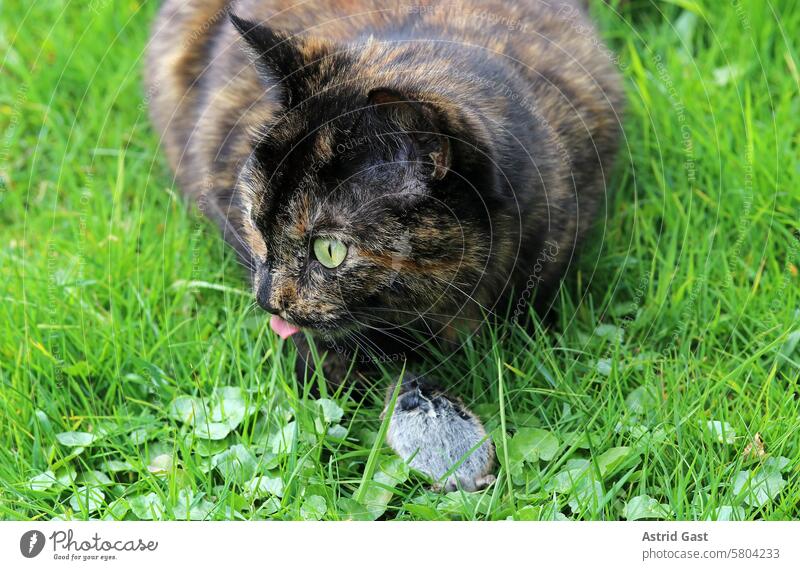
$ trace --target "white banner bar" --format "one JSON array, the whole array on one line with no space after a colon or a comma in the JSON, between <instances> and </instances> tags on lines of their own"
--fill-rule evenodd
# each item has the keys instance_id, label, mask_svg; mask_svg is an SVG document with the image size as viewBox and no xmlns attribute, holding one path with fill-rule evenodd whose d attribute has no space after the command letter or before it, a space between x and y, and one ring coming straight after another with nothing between
<instances>
[{"instance_id":1,"label":"white banner bar","mask_svg":"<svg viewBox=\"0 0 800 570\"><path fill-rule=\"evenodd\" d=\"M351 522L194 522L190 523L104 522L0 522L0 569L74 568L81 567L124 569L161 568L234 570L256 562L258 568L390 569L419 570L430 568L498 568L531 569L552 567L613 568L722 568L800 569L800 522L708 523L591 522L577 523L480 522L476 523L398 522L369 523Z\"/></svg>"}]
</instances>

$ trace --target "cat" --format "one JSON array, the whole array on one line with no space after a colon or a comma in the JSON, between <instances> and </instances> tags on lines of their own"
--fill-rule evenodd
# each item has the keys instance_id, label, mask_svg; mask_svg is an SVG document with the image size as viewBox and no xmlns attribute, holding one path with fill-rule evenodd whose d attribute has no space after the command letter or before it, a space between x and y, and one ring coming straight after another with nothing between
<instances>
[{"instance_id":1,"label":"cat","mask_svg":"<svg viewBox=\"0 0 800 570\"><path fill-rule=\"evenodd\" d=\"M321 365L328 381L343 382L356 354L368 355L358 374L370 375L370 363L392 360L405 363L432 342L452 347L461 331L469 332L513 302L549 302L607 194L606 183L618 145L623 98L620 77L579 2L532 0L466 0L456 3L423 1L408 5L382 0L337 0L301 3L288 0L166 0L155 21L146 61L146 97L167 158L181 188L216 223L249 270L256 302L270 314L273 331L298 343L300 369L312 365L310 339L326 357ZM402 381L389 389L384 415L390 413L387 442L402 457L444 489L477 490L493 482L494 448L479 419L443 388L449 381L408 367Z\"/></svg>"}]
</instances>

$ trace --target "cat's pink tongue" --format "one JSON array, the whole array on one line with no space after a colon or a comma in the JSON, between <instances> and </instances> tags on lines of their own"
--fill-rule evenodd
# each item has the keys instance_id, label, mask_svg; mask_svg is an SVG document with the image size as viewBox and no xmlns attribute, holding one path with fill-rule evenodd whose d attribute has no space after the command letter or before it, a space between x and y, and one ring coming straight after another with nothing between
<instances>
[{"instance_id":1,"label":"cat's pink tongue","mask_svg":"<svg viewBox=\"0 0 800 570\"><path fill-rule=\"evenodd\" d=\"M272 315L270 322L270 326L274 332L278 334L284 340L296 333L300 331L299 327L291 324L276 315Z\"/></svg>"}]
</instances>

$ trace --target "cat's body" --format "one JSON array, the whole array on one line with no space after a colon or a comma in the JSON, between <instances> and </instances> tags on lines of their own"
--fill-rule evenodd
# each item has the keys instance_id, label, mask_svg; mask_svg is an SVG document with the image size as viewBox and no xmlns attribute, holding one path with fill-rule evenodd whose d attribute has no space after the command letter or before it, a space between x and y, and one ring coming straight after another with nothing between
<instances>
[{"instance_id":1,"label":"cat's body","mask_svg":"<svg viewBox=\"0 0 800 570\"><path fill-rule=\"evenodd\" d=\"M407 332L427 332L432 337L453 338L455 329L474 328L486 314L508 303L511 293L555 288L605 196L605 180L616 150L622 97L618 77L583 15L571 2L486 0L398 5L392 1L344 0L295 4L291 1L167 0L156 22L148 54L147 91L154 121L180 185L224 229L226 238L252 268L256 297L289 335L300 325L329 348L355 343L383 354L414 351ZM331 350L331 374L337 371L348 350ZM465 477L477 480L488 471L489 453L482 468ZM422 446L429 444L418 434L410 437Z\"/></svg>"}]
</instances>

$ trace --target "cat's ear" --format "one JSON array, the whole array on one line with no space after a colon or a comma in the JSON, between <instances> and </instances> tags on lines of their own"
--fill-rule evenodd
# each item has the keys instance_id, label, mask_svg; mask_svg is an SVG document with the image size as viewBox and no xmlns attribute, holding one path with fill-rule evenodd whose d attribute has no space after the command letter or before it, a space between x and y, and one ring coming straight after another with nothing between
<instances>
[{"instance_id":1,"label":"cat's ear","mask_svg":"<svg viewBox=\"0 0 800 570\"><path fill-rule=\"evenodd\" d=\"M244 40L243 45L260 73L265 79L279 82L283 93L283 103L288 107L295 103L306 99L309 95L307 87L309 78L317 71L319 62L328 52L328 46L324 42L308 40L275 30L267 26L241 18L229 12L230 21Z\"/></svg>"},{"instance_id":2,"label":"cat's ear","mask_svg":"<svg viewBox=\"0 0 800 570\"><path fill-rule=\"evenodd\" d=\"M368 103L377 115L396 129L406 134L413 147L409 154L432 165L431 177L437 181L443 179L449 170L452 162L450 141L445 132L443 119L435 105L418 99L391 88L383 87L370 90L368 94Z\"/></svg>"}]
</instances>

